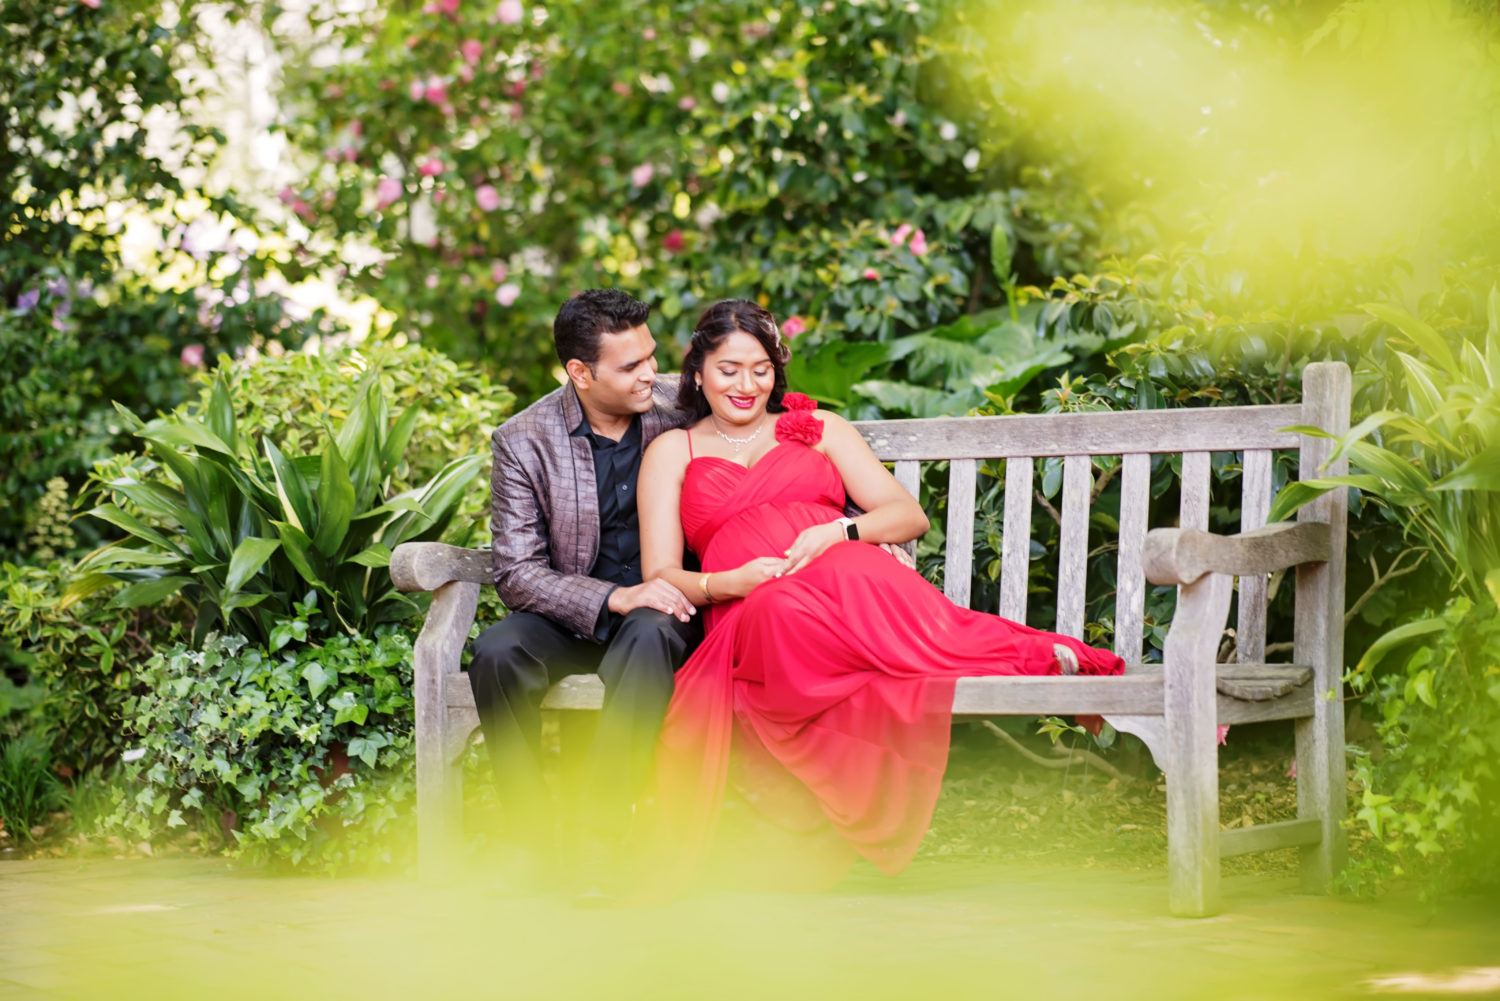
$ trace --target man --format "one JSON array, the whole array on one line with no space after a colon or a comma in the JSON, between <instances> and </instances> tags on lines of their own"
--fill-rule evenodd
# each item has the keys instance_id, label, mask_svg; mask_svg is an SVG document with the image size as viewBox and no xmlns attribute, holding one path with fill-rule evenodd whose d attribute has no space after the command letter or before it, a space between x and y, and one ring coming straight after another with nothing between
<instances>
[{"instance_id":1,"label":"man","mask_svg":"<svg viewBox=\"0 0 1500 1001\"><path fill-rule=\"evenodd\" d=\"M657 434L685 423L685 417L657 393L655 342L646 324L649 307L617 289L577 293L562 306L554 322L554 344L569 381L498 428L493 434L492 547L496 588L511 614L477 638L468 673L506 814L508 837L540 866L551 851L551 824L539 759L540 702L551 684L566 674L598 672L607 690L597 732L584 766L582 813L585 896L596 890L628 825L632 803L645 784L653 746L673 689L673 675L702 636L694 604L666 581L642 582L635 486L642 454Z\"/></svg>"}]
</instances>

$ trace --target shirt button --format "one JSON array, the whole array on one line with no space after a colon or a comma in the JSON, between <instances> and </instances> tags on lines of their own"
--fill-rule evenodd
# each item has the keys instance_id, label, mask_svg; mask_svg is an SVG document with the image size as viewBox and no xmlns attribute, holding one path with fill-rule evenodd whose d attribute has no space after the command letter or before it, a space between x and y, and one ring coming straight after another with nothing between
<instances>
[{"instance_id":1,"label":"shirt button","mask_svg":"<svg viewBox=\"0 0 1500 1001\"><path fill-rule=\"evenodd\" d=\"M623 492L628 490L628 485L626 485L622 484L619 489Z\"/></svg>"}]
</instances>

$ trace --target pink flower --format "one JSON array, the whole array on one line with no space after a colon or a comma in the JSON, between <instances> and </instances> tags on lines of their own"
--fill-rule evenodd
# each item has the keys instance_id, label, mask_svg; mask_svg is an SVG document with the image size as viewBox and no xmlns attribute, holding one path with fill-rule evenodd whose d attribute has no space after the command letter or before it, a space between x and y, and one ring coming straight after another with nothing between
<instances>
[{"instance_id":1,"label":"pink flower","mask_svg":"<svg viewBox=\"0 0 1500 1001\"><path fill-rule=\"evenodd\" d=\"M697 102L695 98L690 95L681 98L678 102L679 109L688 113L697 107Z\"/></svg>"},{"instance_id":2,"label":"pink flower","mask_svg":"<svg viewBox=\"0 0 1500 1001\"><path fill-rule=\"evenodd\" d=\"M425 84L425 97L428 102L437 105L444 104L447 100L447 93L446 84L441 78L433 76Z\"/></svg>"},{"instance_id":3,"label":"pink flower","mask_svg":"<svg viewBox=\"0 0 1500 1001\"><path fill-rule=\"evenodd\" d=\"M410 99L414 102L419 102L424 98L425 88L423 82L419 80L413 80L409 85L409 93Z\"/></svg>"},{"instance_id":4,"label":"pink flower","mask_svg":"<svg viewBox=\"0 0 1500 1001\"><path fill-rule=\"evenodd\" d=\"M674 228L665 235L662 242L663 248L667 251L673 253L679 252L683 249L685 241L683 231L679 228Z\"/></svg>"},{"instance_id":5,"label":"pink flower","mask_svg":"<svg viewBox=\"0 0 1500 1001\"><path fill-rule=\"evenodd\" d=\"M335 83L328 85L325 89L325 96L331 100L338 100L342 98L345 92L342 86Z\"/></svg>"},{"instance_id":6,"label":"pink flower","mask_svg":"<svg viewBox=\"0 0 1500 1001\"><path fill-rule=\"evenodd\" d=\"M519 24L523 20L524 12L522 3L518 0L501 0L496 11L496 16L501 23L509 25Z\"/></svg>"},{"instance_id":7,"label":"pink flower","mask_svg":"<svg viewBox=\"0 0 1500 1001\"><path fill-rule=\"evenodd\" d=\"M195 343L184 346L180 354L180 360L183 365L190 368L202 368L204 364L204 345ZM87 0L80 0L81 3Z\"/></svg>"},{"instance_id":8,"label":"pink flower","mask_svg":"<svg viewBox=\"0 0 1500 1001\"><path fill-rule=\"evenodd\" d=\"M354 162L357 158L357 150L352 146L346 146L343 151L343 157L346 162Z\"/></svg>"},{"instance_id":9,"label":"pink flower","mask_svg":"<svg viewBox=\"0 0 1500 1001\"><path fill-rule=\"evenodd\" d=\"M92 9L98 9L100 6L100 0L79 0L83 5Z\"/></svg>"},{"instance_id":10,"label":"pink flower","mask_svg":"<svg viewBox=\"0 0 1500 1001\"><path fill-rule=\"evenodd\" d=\"M376 189L377 209L384 209L401 198L404 192L402 182L390 177L383 177L377 184Z\"/></svg>"},{"instance_id":11,"label":"pink flower","mask_svg":"<svg viewBox=\"0 0 1500 1001\"><path fill-rule=\"evenodd\" d=\"M1294 759L1289 769L1285 772L1285 776L1292 779L1297 779L1297 761Z\"/></svg>"},{"instance_id":12,"label":"pink flower","mask_svg":"<svg viewBox=\"0 0 1500 1001\"><path fill-rule=\"evenodd\" d=\"M624 96L629 96L631 92L631 88L629 83L624 81L616 80L611 84L611 88L617 95Z\"/></svg>"},{"instance_id":13,"label":"pink flower","mask_svg":"<svg viewBox=\"0 0 1500 1001\"><path fill-rule=\"evenodd\" d=\"M445 203L448 198L448 192L444 189L441 188L433 192L433 199L434 203L440 205Z\"/></svg>"},{"instance_id":14,"label":"pink flower","mask_svg":"<svg viewBox=\"0 0 1500 1001\"><path fill-rule=\"evenodd\" d=\"M901 246L912 232L912 228L909 224L903 223L897 227L891 237L891 242L893 246Z\"/></svg>"},{"instance_id":15,"label":"pink flower","mask_svg":"<svg viewBox=\"0 0 1500 1001\"><path fill-rule=\"evenodd\" d=\"M292 203L291 207L294 212L305 221L309 221L314 217L314 213L310 205L305 201L298 199Z\"/></svg>"},{"instance_id":16,"label":"pink flower","mask_svg":"<svg viewBox=\"0 0 1500 1001\"><path fill-rule=\"evenodd\" d=\"M658 35L653 27L648 27L642 30L642 38L649 41L654 41Z\"/></svg>"},{"instance_id":17,"label":"pink flower","mask_svg":"<svg viewBox=\"0 0 1500 1001\"><path fill-rule=\"evenodd\" d=\"M644 163L637 166L631 170L631 182L634 187L639 188L646 186L651 182L654 176L654 167L649 163Z\"/></svg>"},{"instance_id":18,"label":"pink flower","mask_svg":"<svg viewBox=\"0 0 1500 1001\"><path fill-rule=\"evenodd\" d=\"M465 64L459 67L457 76L464 82L468 83L473 81L475 75L473 67L467 64Z\"/></svg>"},{"instance_id":19,"label":"pink flower","mask_svg":"<svg viewBox=\"0 0 1500 1001\"><path fill-rule=\"evenodd\" d=\"M444 166L441 160L436 157L430 157L419 166L419 173L425 176L436 176L440 174L444 171Z\"/></svg>"},{"instance_id":20,"label":"pink flower","mask_svg":"<svg viewBox=\"0 0 1500 1001\"><path fill-rule=\"evenodd\" d=\"M524 96L527 87L526 82L525 79L514 81L506 91L507 96L518 98Z\"/></svg>"},{"instance_id":21,"label":"pink flower","mask_svg":"<svg viewBox=\"0 0 1500 1001\"><path fill-rule=\"evenodd\" d=\"M434 273L430 273L425 277L424 282L425 287L430 290L436 289L439 284L439 279L438 275Z\"/></svg>"},{"instance_id":22,"label":"pink flower","mask_svg":"<svg viewBox=\"0 0 1500 1001\"><path fill-rule=\"evenodd\" d=\"M524 107L518 102L512 102L509 106L509 115L513 121L518 122L524 117Z\"/></svg>"},{"instance_id":23,"label":"pink flower","mask_svg":"<svg viewBox=\"0 0 1500 1001\"><path fill-rule=\"evenodd\" d=\"M795 338L807 330L808 325L805 319L797 315L791 315L781 324L781 332L789 339Z\"/></svg>"},{"instance_id":24,"label":"pink flower","mask_svg":"<svg viewBox=\"0 0 1500 1001\"><path fill-rule=\"evenodd\" d=\"M865 280L874 281L878 281L880 277L879 273L873 268L866 268L862 275Z\"/></svg>"},{"instance_id":25,"label":"pink flower","mask_svg":"<svg viewBox=\"0 0 1500 1001\"><path fill-rule=\"evenodd\" d=\"M494 282L498 284L503 284L508 276L508 270L506 266L503 262L495 262L492 266L491 277Z\"/></svg>"},{"instance_id":26,"label":"pink flower","mask_svg":"<svg viewBox=\"0 0 1500 1001\"><path fill-rule=\"evenodd\" d=\"M1230 729L1230 725L1220 725L1216 727L1216 741L1218 745L1226 745L1227 739L1227 735Z\"/></svg>"},{"instance_id":27,"label":"pink flower","mask_svg":"<svg viewBox=\"0 0 1500 1001\"><path fill-rule=\"evenodd\" d=\"M357 137L362 136L363 130L362 122L359 120L352 120L349 124L349 129L352 136Z\"/></svg>"},{"instance_id":28,"label":"pink flower","mask_svg":"<svg viewBox=\"0 0 1500 1001\"><path fill-rule=\"evenodd\" d=\"M483 56L483 45L478 39L470 39L463 42L460 47L463 58L468 65L473 66L477 65Z\"/></svg>"},{"instance_id":29,"label":"pink flower","mask_svg":"<svg viewBox=\"0 0 1500 1001\"><path fill-rule=\"evenodd\" d=\"M445 14L452 15L457 12L460 5L460 0L438 0L441 11Z\"/></svg>"},{"instance_id":30,"label":"pink flower","mask_svg":"<svg viewBox=\"0 0 1500 1001\"><path fill-rule=\"evenodd\" d=\"M296 191L290 186L285 186L278 194L278 199L284 204L291 204L296 198Z\"/></svg>"},{"instance_id":31,"label":"pink flower","mask_svg":"<svg viewBox=\"0 0 1500 1001\"><path fill-rule=\"evenodd\" d=\"M909 244L909 248L912 253L918 256L923 256L927 253L928 249L925 233L921 229L917 229L912 235Z\"/></svg>"},{"instance_id":32,"label":"pink flower","mask_svg":"<svg viewBox=\"0 0 1500 1001\"><path fill-rule=\"evenodd\" d=\"M509 307L516 301L520 294L520 288L516 284L507 282L503 284L496 290L495 299L498 304L503 307Z\"/></svg>"},{"instance_id":33,"label":"pink flower","mask_svg":"<svg viewBox=\"0 0 1500 1001\"><path fill-rule=\"evenodd\" d=\"M496 189L491 185L485 184L475 189L475 201L481 211L492 212L500 206L501 199Z\"/></svg>"}]
</instances>

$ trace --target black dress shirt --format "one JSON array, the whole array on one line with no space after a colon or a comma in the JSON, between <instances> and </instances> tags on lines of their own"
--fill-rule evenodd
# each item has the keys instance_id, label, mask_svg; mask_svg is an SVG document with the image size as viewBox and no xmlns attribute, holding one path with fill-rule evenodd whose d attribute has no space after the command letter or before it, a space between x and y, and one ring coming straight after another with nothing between
<instances>
[{"instance_id":1,"label":"black dress shirt","mask_svg":"<svg viewBox=\"0 0 1500 1001\"><path fill-rule=\"evenodd\" d=\"M598 554L589 576L620 586L633 586L642 583L640 560L640 534L636 498L636 486L642 455L642 434L640 417L635 417L619 442L593 432L586 418L572 431L572 436L588 438L592 447L600 516L600 529ZM595 628L595 639L604 640L613 632L618 617L609 612L607 599Z\"/></svg>"}]
</instances>

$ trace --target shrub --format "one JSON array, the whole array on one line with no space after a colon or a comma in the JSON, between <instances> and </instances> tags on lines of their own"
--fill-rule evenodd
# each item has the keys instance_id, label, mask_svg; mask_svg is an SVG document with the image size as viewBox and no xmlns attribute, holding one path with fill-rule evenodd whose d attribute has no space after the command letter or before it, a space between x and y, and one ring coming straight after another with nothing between
<instances>
[{"instance_id":1,"label":"shrub","mask_svg":"<svg viewBox=\"0 0 1500 1001\"><path fill-rule=\"evenodd\" d=\"M74 772L113 760L120 748L121 706L137 683L136 672L158 645L170 644L183 634L188 609L177 601L133 608L117 607L98 594L73 601L64 594L73 572L72 563L53 562L43 566L0 564L0 627L6 656L30 678L27 687L42 693L38 712L44 728L52 734L51 758L62 768Z\"/></svg>"},{"instance_id":2,"label":"shrub","mask_svg":"<svg viewBox=\"0 0 1500 1001\"><path fill-rule=\"evenodd\" d=\"M273 649L308 638L308 622L294 615L294 602L311 588L322 596L328 615L316 628L367 634L377 625L409 618L422 606L397 591L385 571L392 550L403 541L437 540L448 526L461 499L472 489L487 455L464 455L449 461L428 484L392 495L391 488L421 411L413 404L392 421L375 375L367 373L354 394L355 402L337 430L325 423L315 453L286 455L266 434L257 439L241 426L235 411L229 372L221 368L206 407L134 425L152 460L133 463L127 476L93 477L101 494L111 501L88 512L129 533L130 542L109 546L85 559L71 594L83 595L124 580L127 584L112 601L127 608L154 604L178 593L196 609L195 635L201 639L216 623L238 630Z\"/></svg>"},{"instance_id":3,"label":"shrub","mask_svg":"<svg viewBox=\"0 0 1500 1001\"><path fill-rule=\"evenodd\" d=\"M63 787L52 770L49 744L43 735L31 733L6 740L0 748L0 826L21 840L31 841L31 827L45 821L49 813L63 804Z\"/></svg>"},{"instance_id":4,"label":"shrub","mask_svg":"<svg viewBox=\"0 0 1500 1001\"><path fill-rule=\"evenodd\" d=\"M338 868L376 859L393 860L397 851L386 838L413 796L411 642L402 632L386 626L369 635L330 635L324 642L272 650L237 636L209 635L200 651L181 645L157 653L141 672L144 691L126 704L126 728L144 755L123 767L124 794L105 826L134 840L161 838L193 829L232 830L232 853L245 859ZM319 615L315 593L297 605L298 621L305 624Z\"/></svg>"}]
</instances>

